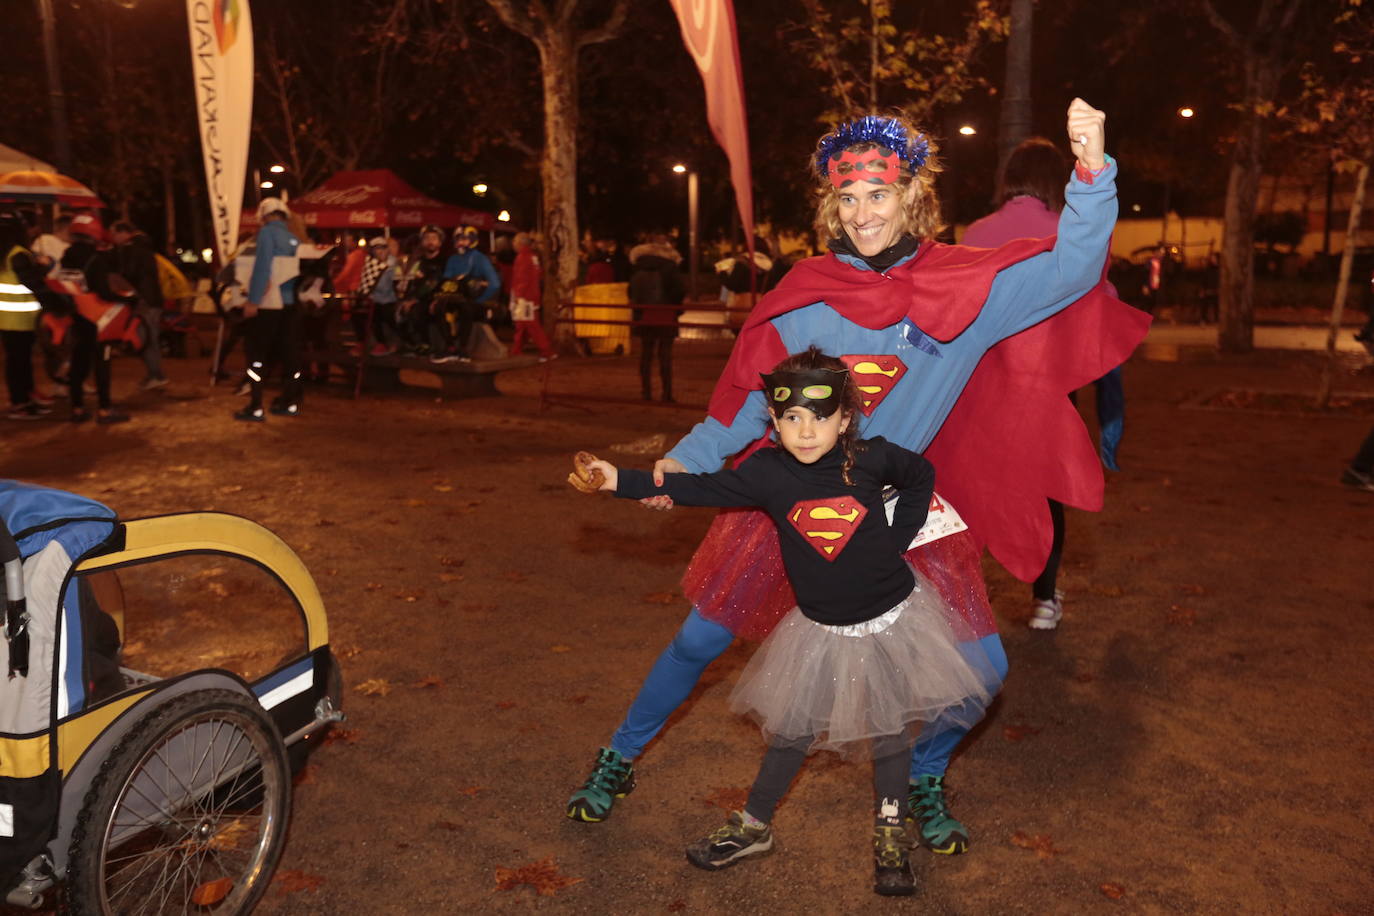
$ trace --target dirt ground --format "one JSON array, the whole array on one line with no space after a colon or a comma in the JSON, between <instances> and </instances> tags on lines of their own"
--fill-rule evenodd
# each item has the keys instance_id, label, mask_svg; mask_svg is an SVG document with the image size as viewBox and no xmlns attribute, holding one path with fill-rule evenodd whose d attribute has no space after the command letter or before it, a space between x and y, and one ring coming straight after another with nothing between
<instances>
[{"instance_id":1,"label":"dirt ground","mask_svg":"<svg viewBox=\"0 0 1374 916\"><path fill-rule=\"evenodd\" d=\"M1374 783L1370 661L1374 632L1374 495L1341 487L1336 476L1373 421L1370 415L1305 416L1190 407L1220 389L1315 391L1318 370L1310 357L1268 351L1237 360L1185 352L1182 361L1127 364L1127 434L1102 514L1070 512L1063 574L1067 616L1058 632L1030 633L1028 588L985 561L1012 671L999 703L950 769L954 812L972 828L972 850L961 858L916 854L920 893L911 900L879 900L870 892L868 770L821 755L811 760L777 815L778 853L715 875L692 869L681 852L740 802L762 754L757 730L726 711L726 698L752 647L739 643L711 667L692 700L638 762L639 788L600 826L569 822L562 809L687 609L677 589L683 567L711 518L710 510L645 511L632 504L579 495L562 482L579 447L643 467L702 416L700 410L600 404L539 410L537 368L502 375L504 397L440 403L429 388L351 400L341 384L312 392L304 416L252 426L230 420L239 399L206 385L204 360L170 360L174 384L164 392L136 393L137 365L119 362L116 389L135 419L122 427L9 422L0 428L0 475L92 495L127 517L210 508L247 515L279 533L313 569L330 615L331 641L344 662L348 721L299 779L287 852L261 914L394 914L492 912L871 912L878 908L937 914L1219 913L1374 914ZM271 655L291 616L219 588L183 632L220 620L224 665ZM637 391L632 360L606 357L556 363L555 385L567 392ZM679 399L701 406L726 354L720 343L678 344ZM149 619L138 650L171 663L216 663L214 650L176 657L180 626ZM544 878L503 891L499 879L548 859ZM1374 392L1374 375L1349 373L1338 387Z\"/></svg>"}]
</instances>

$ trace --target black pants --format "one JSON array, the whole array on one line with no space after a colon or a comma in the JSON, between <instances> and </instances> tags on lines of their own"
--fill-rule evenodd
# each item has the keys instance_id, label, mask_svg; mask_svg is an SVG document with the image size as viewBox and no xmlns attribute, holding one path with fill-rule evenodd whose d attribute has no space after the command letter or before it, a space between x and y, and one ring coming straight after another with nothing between
<instances>
[{"instance_id":1,"label":"black pants","mask_svg":"<svg viewBox=\"0 0 1374 916\"><path fill-rule=\"evenodd\" d=\"M1372 429L1362 444L1356 456L1350 466L1357 471L1367 474L1374 474L1374 429Z\"/></svg>"},{"instance_id":2,"label":"black pants","mask_svg":"<svg viewBox=\"0 0 1374 916\"><path fill-rule=\"evenodd\" d=\"M73 343L70 376L70 397L72 408L78 410L84 407L84 382L94 369L98 408L105 411L111 407L111 378L110 345L99 342L97 326L78 313L73 315L71 332Z\"/></svg>"},{"instance_id":3,"label":"black pants","mask_svg":"<svg viewBox=\"0 0 1374 916\"><path fill-rule=\"evenodd\" d=\"M745 806L745 812L766 823L770 822L776 809L801 767L813 738L808 737L795 741L773 743L767 751ZM904 736L887 736L873 740L873 783L879 811L885 805L895 804L898 809L897 818L906 818L908 808L907 789L912 744Z\"/></svg>"},{"instance_id":4,"label":"black pants","mask_svg":"<svg viewBox=\"0 0 1374 916\"><path fill-rule=\"evenodd\" d=\"M261 408L263 382L272 368L280 366L284 389L274 403L284 406L300 405L302 392L301 369L301 316L297 306L292 305L280 309L260 310L247 330L247 341L250 364L248 371L251 388L250 410Z\"/></svg>"},{"instance_id":5,"label":"black pants","mask_svg":"<svg viewBox=\"0 0 1374 916\"><path fill-rule=\"evenodd\" d=\"M1052 548L1043 571L1033 584L1032 594L1034 600L1052 601L1055 596L1058 570L1061 562L1066 529L1063 503L1051 499L1047 500L1052 518L1053 532Z\"/></svg>"},{"instance_id":6,"label":"black pants","mask_svg":"<svg viewBox=\"0 0 1374 916\"><path fill-rule=\"evenodd\" d=\"M0 339L3 343L6 365L6 378L10 400L12 406L23 406L31 401L33 393L33 350L37 336L35 331L3 330L0 334Z\"/></svg>"},{"instance_id":7,"label":"black pants","mask_svg":"<svg viewBox=\"0 0 1374 916\"><path fill-rule=\"evenodd\" d=\"M647 400L652 397L651 375L654 356L658 357L663 400L672 400L672 347L678 328L670 326L659 327L651 326L642 326L634 330L641 340L640 371L643 397Z\"/></svg>"}]
</instances>

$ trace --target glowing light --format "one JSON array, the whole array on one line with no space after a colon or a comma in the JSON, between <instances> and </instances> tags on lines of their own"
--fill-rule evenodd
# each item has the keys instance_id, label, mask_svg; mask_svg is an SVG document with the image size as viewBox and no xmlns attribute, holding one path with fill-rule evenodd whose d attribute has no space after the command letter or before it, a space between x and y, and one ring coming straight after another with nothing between
<instances>
[{"instance_id":1,"label":"glowing light","mask_svg":"<svg viewBox=\"0 0 1374 916\"><path fill-rule=\"evenodd\" d=\"M1195 114L1195 110L1190 107L1183 107L1178 110L1179 116L1185 119L1193 118Z\"/></svg>"},{"instance_id":2,"label":"glowing light","mask_svg":"<svg viewBox=\"0 0 1374 916\"><path fill-rule=\"evenodd\" d=\"M488 185L484 183L477 183L472 186L473 193L478 196L484 196L489 190Z\"/></svg>"},{"instance_id":3,"label":"glowing light","mask_svg":"<svg viewBox=\"0 0 1374 916\"><path fill-rule=\"evenodd\" d=\"M264 180L260 182L259 187L262 189L270 189L274 187L274 183L269 180Z\"/></svg>"},{"instance_id":4,"label":"glowing light","mask_svg":"<svg viewBox=\"0 0 1374 916\"><path fill-rule=\"evenodd\" d=\"M687 167L683 164L679 163L672 166L672 171L678 174L682 174L688 171Z\"/></svg>"},{"instance_id":5,"label":"glowing light","mask_svg":"<svg viewBox=\"0 0 1374 916\"><path fill-rule=\"evenodd\" d=\"M208 263L212 261L213 257L213 252L211 248L205 248L201 250L201 257L204 262Z\"/></svg>"},{"instance_id":6,"label":"glowing light","mask_svg":"<svg viewBox=\"0 0 1374 916\"><path fill-rule=\"evenodd\" d=\"M285 173L286 169L284 165L279 164L275 164L270 167L269 171L272 173L277 174Z\"/></svg>"},{"instance_id":7,"label":"glowing light","mask_svg":"<svg viewBox=\"0 0 1374 916\"><path fill-rule=\"evenodd\" d=\"M497 215L496 219L501 222L508 222L511 220L511 216L508 210L503 209Z\"/></svg>"},{"instance_id":8,"label":"glowing light","mask_svg":"<svg viewBox=\"0 0 1374 916\"><path fill-rule=\"evenodd\" d=\"M970 125L964 125L959 128L959 134L966 136L971 136L976 135L977 131L976 128Z\"/></svg>"}]
</instances>

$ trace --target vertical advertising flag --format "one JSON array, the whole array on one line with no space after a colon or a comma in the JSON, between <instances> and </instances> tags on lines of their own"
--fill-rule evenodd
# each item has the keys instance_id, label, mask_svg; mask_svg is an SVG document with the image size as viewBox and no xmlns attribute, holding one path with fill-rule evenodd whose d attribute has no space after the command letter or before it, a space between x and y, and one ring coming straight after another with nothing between
<instances>
[{"instance_id":1,"label":"vertical advertising flag","mask_svg":"<svg viewBox=\"0 0 1374 916\"><path fill-rule=\"evenodd\" d=\"M751 251L754 234L750 162L745 108L734 13L731 0L671 0L680 24L685 44L700 70L705 87L708 123L730 162L732 180L748 246Z\"/></svg>"},{"instance_id":2,"label":"vertical advertising flag","mask_svg":"<svg viewBox=\"0 0 1374 916\"><path fill-rule=\"evenodd\" d=\"M215 243L221 264L228 263L236 244L246 175L252 110L254 60L249 0L186 0L198 119Z\"/></svg>"}]
</instances>

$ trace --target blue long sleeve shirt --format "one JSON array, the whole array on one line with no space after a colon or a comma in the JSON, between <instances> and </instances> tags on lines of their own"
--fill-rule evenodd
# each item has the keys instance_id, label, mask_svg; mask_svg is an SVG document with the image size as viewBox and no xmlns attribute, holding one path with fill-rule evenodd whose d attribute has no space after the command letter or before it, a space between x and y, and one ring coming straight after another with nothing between
<instances>
[{"instance_id":1,"label":"blue long sleeve shirt","mask_svg":"<svg viewBox=\"0 0 1374 916\"><path fill-rule=\"evenodd\" d=\"M470 275L485 280L487 285L481 294L476 298L475 302L485 302L492 298L501 289L501 281L499 275L490 261L483 253L475 249L468 249L467 251L451 255L446 262L443 277L447 279L459 278Z\"/></svg>"},{"instance_id":2,"label":"blue long sleeve shirt","mask_svg":"<svg viewBox=\"0 0 1374 916\"><path fill-rule=\"evenodd\" d=\"M248 302L263 305L263 298L267 293L272 271L273 259L279 257L296 257L300 242L290 231L284 221L277 219L267 221L258 232L255 241L254 262L248 292ZM279 284L282 305L292 305L295 301L295 276Z\"/></svg>"},{"instance_id":3,"label":"blue long sleeve shirt","mask_svg":"<svg viewBox=\"0 0 1374 916\"><path fill-rule=\"evenodd\" d=\"M778 316L771 321L789 353L798 353L813 345L834 356L878 354L896 356L906 370L868 415L859 417L862 438L880 437L921 453L936 435L984 353L998 342L1044 320L1083 296L1098 283L1117 214L1116 165L1112 160L1090 184L1073 175L1066 189L1066 205L1060 217L1055 248L1009 266L998 273L979 315L959 336L945 343L931 339L908 318L886 328L868 329L852 322L822 301ZM667 455L695 474L719 469L727 458L753 443L767 428L768 411L761 390L751 392L729 425L711 417L696 425ZM856 270L872 269L858 258L839 256Z\"/></svg>"}]
</instances>

